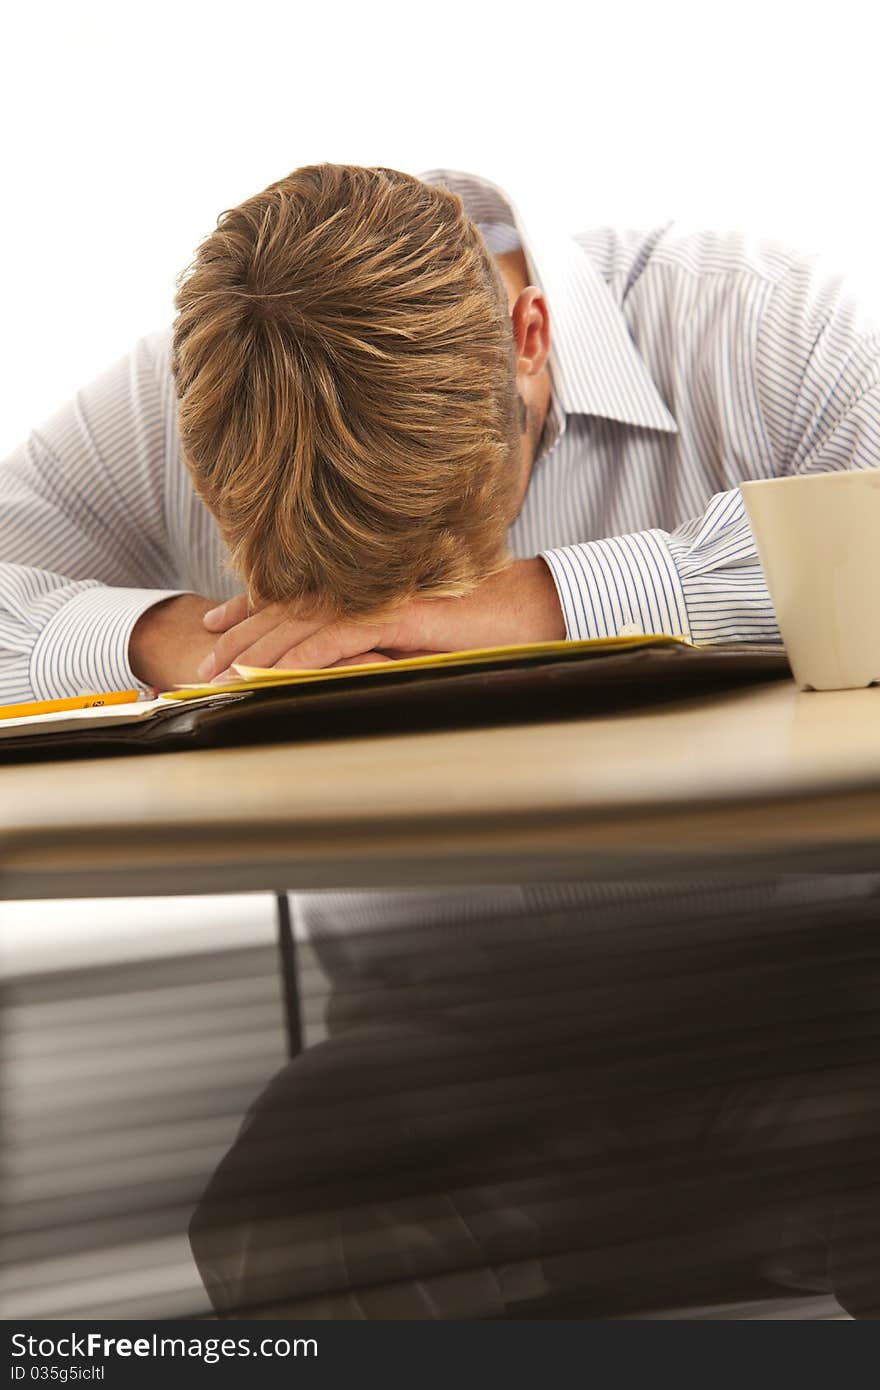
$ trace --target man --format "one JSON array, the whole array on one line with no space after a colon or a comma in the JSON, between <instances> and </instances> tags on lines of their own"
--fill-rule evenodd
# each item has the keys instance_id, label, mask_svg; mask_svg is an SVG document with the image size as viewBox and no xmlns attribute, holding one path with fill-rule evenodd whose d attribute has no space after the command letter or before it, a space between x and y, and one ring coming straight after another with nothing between
<instances>
[{"instance_id":1,"label":"man","mask_svg":"<svg viewBox=\"0 0 880 1390\"><path fill-rule=\"evenodd\" d=\"M393 171L323 165L299 170L220 218L179 287L174 334L152 336L28 440L4 466L0 602L0 696L5 700L222 677L233 662L311 666L416 651L633 631L682 633L700 642L779 640L737 488L741 479L878 464L879 346L837 281L825 281L796 253L731 235L596 230L571 239L526 222L501 189L472 175L437 170L418 180ZM491 1265L478 1308L494 1312L595 1286L593 1247L619 1231L632 1194L619 1192L610 1228L588 1198L594 1164L650 1148L666 1123L691 1145L729 1124L720 1080L704 1053L727 1008L739 1023L755 1021L749 987L706 965L705 944L761 914L762 930L832 911L836 889L799 880L727 885L703 879L682 884L530 885L431 893L301 895L294 910L335 984L326 1047L311 1048L267 1094L247 1126L261 1157L237 1145L194 1226L194 1248L218 1308L294 1301L323 1290L349 1308L347 1279L409 1277L431 1240L411 1208L382 1217L390 1183L456 1229L477 1212L485 1236L438 1242L431 1267ZM697 1069L679 1086L682 1034L661 1046L665 1018L692 1022L687 1049ZM350 1240L336 1239L338 1209L357 1190ZM637 935L624 1009L618 950ZM638 1223L667 1206L660 1186L639 1209ZM277 1243L274 1214L280 1201L295 1234ZM450 1206L447 1188L465 1183L471 1206ZM666 1080L639 1073L644 1055L655 1055ZM636 1072L622 1092L616 1045ZM336 1274L315 1255L333 1245ZM271 1182L263 1165L281 1135ZM325 1111L344 1096L335 1131ZM768 995L765 1026L783 1010ZM388 1057L410 1072L398 1086ZM674 1225L688 1219L680 1188ZM352 1058L366 1071L352 1090Z\"/></svg>"},{"instance_id":2,"label":"man","mask_svg":"<svg viewBox=\"0 0 880 1390\"><path fill-rule=\"evenodd\" d=\"M34 434L4 465L0 582L0 699L55 698L90 688L159 686L222 675L230 663L318 665L383 653L645 630L681 632L699 642L779 640L737 488L742 479L877 464L880 351L837 280L818 280L808 262L777 246L730 236L598 231L572 238L532 233L501 189L473 176L436 170L420 181L395 172L324 165L298 171L222 217L179 288L174 336L154 335Z\"/></svg>"}]
</instances>

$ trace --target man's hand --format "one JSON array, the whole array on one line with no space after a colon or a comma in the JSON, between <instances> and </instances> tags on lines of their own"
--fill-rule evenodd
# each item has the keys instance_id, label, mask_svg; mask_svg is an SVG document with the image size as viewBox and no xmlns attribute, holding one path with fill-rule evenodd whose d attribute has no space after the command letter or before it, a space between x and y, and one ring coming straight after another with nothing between
<instances>
[{"instance_id":1,"label":"man's hand","mask_svg":"<svg viewBox=\"0 0 880 1390\"><path fill-rule=\"evenodd\" d=\"M243 597L230 600L205 615L204 626L213 635L213 651L198 670L201 681L233 679L232 663L267 668L310 669L408 655L565 638L565 624L552 575L541 558L515 562L462 598L414 599L380 620L300 618L287 604L273 603L250 613Z\"/></svg>"},{"instance_id":2,"label":"man's hand","mask_svg":"<svg viewBox=\"0 0 880 1390\"><path fill-rule=\"evenodd\" d=\"M159 690L167 690L178 684L196 684L198 668L213 648L215 639L206 631L203 620L205 613L214 608L214 601L195 594L185 594L161 601L143 613L135 625L129 641L129 663L138 680Z\"/></svg>"}]
</instances>

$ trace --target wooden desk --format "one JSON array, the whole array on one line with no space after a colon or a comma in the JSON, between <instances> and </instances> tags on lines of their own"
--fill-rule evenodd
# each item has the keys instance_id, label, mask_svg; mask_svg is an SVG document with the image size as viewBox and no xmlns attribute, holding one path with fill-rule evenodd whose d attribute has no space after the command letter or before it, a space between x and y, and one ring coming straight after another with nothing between
<instances>
[{"instance_id":1,"label":"wooden desk","mask_svg":"<svg viewBox=\"0 0 880 1390\"><path fill-rule=\"evenodd\" d=\"M639 712L540 725L10 767L0 772L0 893L8 898L222 892L292 888L515 881L538 877L602 878L743 865L782 868L880 870L880 689L803 695L789 682L757 686Z\"/></svg>"}]
</instances>

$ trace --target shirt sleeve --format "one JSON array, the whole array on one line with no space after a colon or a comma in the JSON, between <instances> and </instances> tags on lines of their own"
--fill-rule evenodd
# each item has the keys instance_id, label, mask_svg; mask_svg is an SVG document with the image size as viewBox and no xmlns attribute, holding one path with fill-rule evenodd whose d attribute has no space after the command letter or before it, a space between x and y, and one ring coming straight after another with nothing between
<instances>
[{"instance_id":1,"label":"shirt sleeve","mask_svg":"<svg viewBox=\"0 0 880 1390\"><path fill-rule=\"evenodd\" d=\"M570 639L603 637L629 631L678 633L699 644L781 642L781 638L739 488L713 495L703 513L670 532L657 529L545 551L543 557L553 574ZM767 295L754 346L754 376L765 455L744 478L803 474L880 466L880 336L840 277L823 278L810 260L795 260Z\"/></svg>"},{"instance_id":2,"label":"shirt sleeve","mask_svg":"<svg viewBox=\"0 0 880 1390\"><path fill-rule=\"evenodd\" d=\"M168 551L163 490L166 447L167 383L156 369L160 334L140 340L133 351L91 384L28 438L0 467L0 704L21 700L61 698L85 692L139 687L128 661L129 636L139 616L154 603L181 592Z\"/></svg>"}]
</instances>

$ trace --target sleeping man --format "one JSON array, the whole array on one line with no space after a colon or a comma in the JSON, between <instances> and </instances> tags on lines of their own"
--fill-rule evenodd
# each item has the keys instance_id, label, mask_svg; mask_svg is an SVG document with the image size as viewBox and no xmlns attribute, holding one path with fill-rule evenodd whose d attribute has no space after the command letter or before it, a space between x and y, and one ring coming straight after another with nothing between
<instances>
[{"instance_id":1,"label":"sleeping man","mask_svg":"<svg viewBox=\"0 0 880 1390\"><path fill-rule=\"evenodd\" d=\"M537 212L525 218L501 187L474 175L439 169L416 178L391 169L325 164L301 168L222 215L180 280L172 329L148 337L56 414L0 466L0 702L222 678L233 663L309 667L506 643L668 632L705 644L780 641L738 488L741 481L880 464L880 341L841 281L778 243L668 226L564 234ZM417 1085L384 1083L375 1112L337 1113L346 1145L283 1144L264 1183L251 1153L234 1157L239 1206L216 1188L195 1223L194 1246L217 1306L225 1311L327 1295L332 1315L365 1315L353 1285L388 1287L419 1274L419 1249L440 1280L457 1268L482 1269L482 1286L444 1284L432 1294L440 1316L463 1304L493 1313L609 1281L608 1265L583 1255L624 1227L596 1225L589 1175L654 1141L679 1112L637 1089L624 1097L597 1063L596 1038L620 1040L618 1015L597 1010L595 994L617 929L680 943L706 922L817 920L831 888L777 878L756 884L626 884L474 889L463 893L303 896L294 909L334 981L333 1025L347 1045L312 1048L265 1098L239 1144L293 1095L298 1135L309 1129L309 1106L344 1097L351 1058L419 1057L457 1099L419 1131ZM674 1006L661 986L631 982L629 1047ZM683 1142L705 1138L704 1107L719 1115L718 1077L701 1072L680 1116ZM312 1225L260 1249L243 1184L261 1195L264 1231L278 1202ZM430 1196L440 1236L422 1240L405 1208L382 1225L392 1172L400 1195ZM546 966L543 1021L523 1022L512 1003ZM490 1169L505 1196L472 1200L469 1221L448 1194L474 1190ZM348 1246L323 1265L344 1197L356 1211ZM546 1218L549 1170L576 1175L575 1187L556 1188L556 1216ZM653 1195L638 1219L663 1209L686 1223L686 1208ZM433 1315L422 1294L381 1306ZM547 1252L576 1229L578 1256ZM529 1069L541 1080L520 1084L514 1112L509 1087ZM462 1104L489 1084L485 1109Z\"/></svg>"},{"instance_id":2,"label":"sleeping man","mask_svg":"<svg viewBox=\"0 0 880 1390\"><path fill-rule=\"evenodd\" d=\"M840 280L818 276L812 263L775 244L666 226L642 232L601 229L572 237L530 228L502 190L476 176L437 170L418 179L390 170L321 165L296 171L221 217L180 283L173 331L151 336L54 416L3 464L0 545L0 697L7 701L215 677L232 662L318 666L376 651L449 650L495 642L603 636L626 631L675 632L705 643L779 640L737 485L746 479L877 465L880 460L880 348Z\"/></svg>"}]
</instances>

